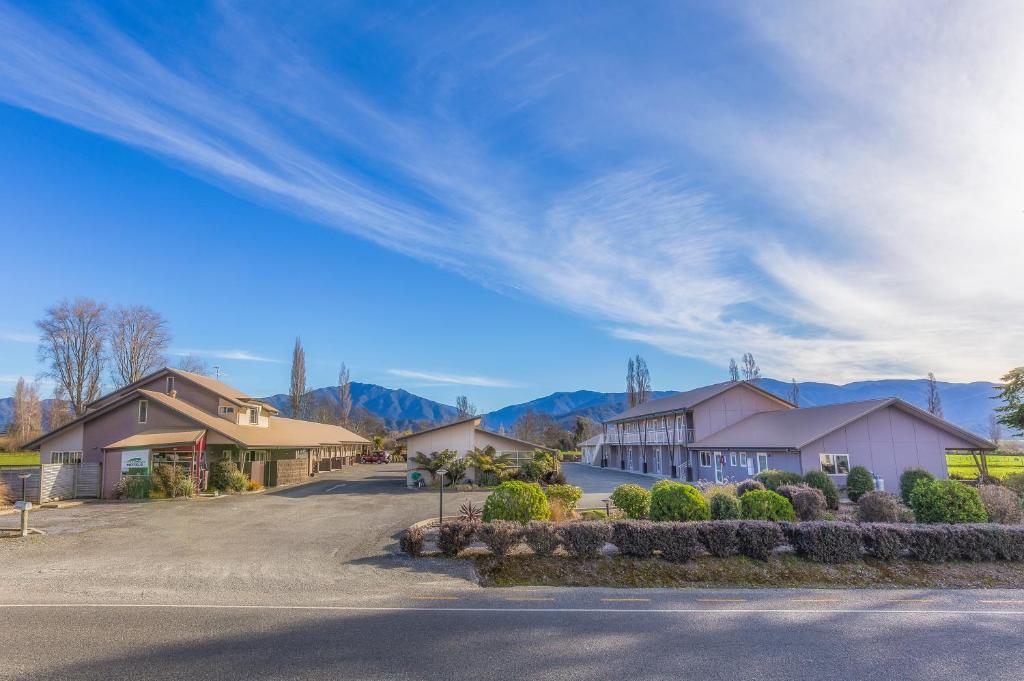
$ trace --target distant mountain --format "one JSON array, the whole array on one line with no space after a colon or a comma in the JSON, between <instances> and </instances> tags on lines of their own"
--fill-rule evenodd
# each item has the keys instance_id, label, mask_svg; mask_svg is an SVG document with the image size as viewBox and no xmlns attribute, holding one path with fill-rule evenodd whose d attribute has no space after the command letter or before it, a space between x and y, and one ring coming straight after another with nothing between
<instances>
[{"instance_id":1,"label":"distant mountain","mask_svg":"<svg viewBox=\"0 0 1024 681\"><path fill-rule=\"evenodd\" d=\"M420 397L402 389L391 389L373 384L351 382L350 387L353 410L361 408L383 419L389 428L401 430L412 427L418 422L429 422L433 424L454 419L458 412L454 407ZM292 412L288 394L278 394L261 399L279 409L283 415L288 416ZM337 387L332 386L311 390L314 400L326 400L336 407L338 404Z\"/></svg>"},{"instance_id":2,"label":"distant mountain","mask_svg":"<svg viewBox=\"0 0 1024 681\"><path fill-rule=\"evenodd\" d=\"M570 392L559 392L527 402L508 406L482 415L485 427L511 429L516 420L528 409L552 415L563 427L570 428L578 414L600 422L626 409L626 393L581 390ZM354 409L362 408L384 420L389 428L398 429L412 428L425 423L436 424L457 417L456 408L398 389L390 389L378 385L354 382L350 385ZM924 409L927 402L927 382L923 379L917 379L864 381L840 385L812 382L800 383L800 406L812 406L885 397L898 397ZM940 382L939 387L945 417L953 423L987 437L989 415L997 403L990 398L996 394L996 384L987 382L959 383ZM790 383L765 377L760 383L761 387L784 398L789 397ZM13 399L0 397L0 431L10 422ZM291 412L287 394L278 394L263 399L277 408L286 416ZM312 390L314 396L337 404L337 390L334 386ZM677 391L655 391L654 399L672 395ZM50 400L44 400L44 414L48 414Z\"/></svg>"}]
</instances>

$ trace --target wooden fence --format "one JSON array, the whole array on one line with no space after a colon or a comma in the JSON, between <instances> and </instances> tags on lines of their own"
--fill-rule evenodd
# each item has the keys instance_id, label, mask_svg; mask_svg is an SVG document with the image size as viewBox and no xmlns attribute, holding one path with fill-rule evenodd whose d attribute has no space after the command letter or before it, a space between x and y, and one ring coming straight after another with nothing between
<instances>
[{"instance_id":1,"label":"wooden fence","mask_svg":"<svg viewBox=\"0 0 1024 681\"><path fill-rule=\"evenodd\" d=\"M0 477L7 485L15 499L22 499L22 486L21 475L28 474L29 478L25 482L25 496L28 501L39 503L76 498L95 498L100 496L101 474L101 463L84 463L82 464L44 464L32 466L8 466L0 467Z\"/></svg>"}]
</instances>

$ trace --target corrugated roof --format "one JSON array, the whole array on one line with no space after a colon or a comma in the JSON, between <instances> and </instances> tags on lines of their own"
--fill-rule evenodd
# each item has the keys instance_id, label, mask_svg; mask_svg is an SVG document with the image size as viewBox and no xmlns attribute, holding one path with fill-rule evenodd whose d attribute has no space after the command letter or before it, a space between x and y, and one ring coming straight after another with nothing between
<instances>
[{"instance_id":1,"label":"corrugated roof","mask_svg":"<svg viewBox=\"0 0 1024 681\"><path fill-rule=\"evenodd\" d=\"M186 445L195 443L206 431L202 429L159 428L143 431L104 446L103 449L118 449Z\"/></svg>"},{"instance_id":2,"label":"corrugated roof","mask_svg":"<svg viewBox=\"0 0 1024 681\"><path fill-rule=\"evenodd\" d=\"M342 427L273 416L268 417L270 426L266 428L240 425L216 415L208 413L182 400L157 392L139 389L139 393L247 447L313 447L321 445L346 444L369 444L368 440Z\"/></svg>"},{"instance_id":3,"label":"corrugated roof","mask_svg":"<svg viewBox=\"0 0 1024 681\"><path fill-rule=\"evenodd\" d=\"M754 383L746 381L727 381L721 383L700 387L656 400L650 401L627 410L608 420L608 422L616 422L646 416L689 409L730 389L740 386L746 386L785 404L792 406L789 402L759 387Z\"/></svg>"},{"instance_id":4,"label":"corrugated roof","mask_svg":"<svg viewBox=\"0 0 1024 681\"><path fill-rule=\"evenodd\" d=\"M885 398L836 404L756 413L730 426L696 441L690 446L696 448L774 448L799 449L820 438L825 436L854 421L882 408L893 406L957 435L983 449L995 449L992 443L897 398Z\"/></svg>"}]
</instances>

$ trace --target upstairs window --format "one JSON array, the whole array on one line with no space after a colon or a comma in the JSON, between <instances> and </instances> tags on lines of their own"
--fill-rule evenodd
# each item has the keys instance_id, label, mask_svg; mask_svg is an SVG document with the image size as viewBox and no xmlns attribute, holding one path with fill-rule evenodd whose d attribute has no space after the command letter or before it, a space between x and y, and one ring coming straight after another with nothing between
<instances>
[{"instance_id":1,"label":"upstairs window","mask_svg":"<svg viewBox=\"0 0 1024 681\"><path fill-rule=\"evenodd\" d=\"M166 388L165 392L169 394L174 390L174 376L166 376Z\"/></svg>"},{"instance_id":2,"label":"upstairs window","mask_svg":"<svg viewBox=\"0 0 1024 681\"><path fill-rule=\"evenodd\" d=\"M147 423L148 419L148 400L140 400L138 406L138 423L143 424Z\"/></svg>"},{"instance_id":3,"label":"upstairs window","mask_svg":"<svg viewBox=\"0 0 1024 681\"><path fill-rule=\"evenodd\" d=\"M256 425L259 423L258 416L259 412L257 408L249 408L248 412L249 418L249 424Z\"/></svg>"},{"instance_id":4,"label":"upstairs window","mask_svg":"<svg viewBox=\"0 0 1024 681\"><path fill-rule=\"evenodd\" d=\"M234 407L230 406L222 406L221 409L221 413L224 414L233 414L234 412Z\"/></svg>"}]
</instances>

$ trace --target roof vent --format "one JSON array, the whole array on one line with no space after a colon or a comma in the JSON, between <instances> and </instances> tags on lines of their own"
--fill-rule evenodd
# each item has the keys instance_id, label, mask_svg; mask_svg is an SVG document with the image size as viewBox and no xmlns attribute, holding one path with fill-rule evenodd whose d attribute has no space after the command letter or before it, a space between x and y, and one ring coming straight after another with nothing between
<instances>
[{"instance_id":1,"label":"roof vent","mask_svg":"<svg viewBox=\"0 0 1024 681\"><path fill-rule=\"evenodd\" d=\"M177 392L176 390L172 389L169 394L169 395L172 399L175 398L176 398Z\"/></svg>"}]
</instances>

